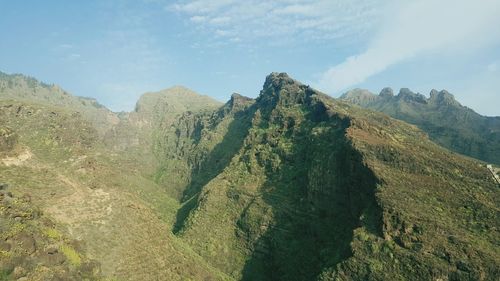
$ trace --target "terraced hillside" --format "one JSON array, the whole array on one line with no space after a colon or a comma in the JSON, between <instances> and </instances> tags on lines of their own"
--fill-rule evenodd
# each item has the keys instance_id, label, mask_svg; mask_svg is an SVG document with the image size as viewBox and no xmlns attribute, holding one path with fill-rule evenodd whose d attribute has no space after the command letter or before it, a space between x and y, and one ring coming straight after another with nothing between
<instances>
[{"instance_id":1,"label":"terraced hillside","mask_svg":"<svg viewBox=\"0 0 500 281\"><path fill-rule=\"evenodd\" d=\"M455 154L435 144L418 128L401 121L333 99L280 73L274 73L267 77L259 97L255 100L235 94L223 105L182 88L144 95L134 112L117 114L102 135L93 119L73 107L9 98L0 100L0 182L8 183L13 196L31 195L31 203L54 222L54 229L66 239L80 240L82 256L100 265L101 275L88 278L113 278L120 280L493 280L500 275L499 216L500 191L486 166L481 162ZM13 278L14 270L4 270L4 279Z\"/></svg>"}]
</instances>

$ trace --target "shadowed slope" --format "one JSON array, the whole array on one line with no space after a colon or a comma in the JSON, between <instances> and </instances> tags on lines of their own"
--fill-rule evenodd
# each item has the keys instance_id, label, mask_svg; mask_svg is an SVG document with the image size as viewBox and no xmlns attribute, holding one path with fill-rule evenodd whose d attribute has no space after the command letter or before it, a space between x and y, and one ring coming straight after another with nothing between
<instances>
[{"instance_id":1,"label":"shadowed slope","mask_svg":"<svg viewBox=\"0 0 500 281\"><path fill-rule=\"evenodd\" d=\"M260 280L366 280L456 278L465 280L490 279L497 274L498 259L496 241L499 193L486 169L475 162L450 153L429 141L426 135L414 127L373 112L359 109L334 100L291 79L284 74L272 74L268 78L252 112L252 125L240 148L223 171L205 185L179 230L178 235L211 264L237 279ZM468 213L469 207L479 213ZM465 209L456 213L460 205Z\"/></svg>"}]
</instances>

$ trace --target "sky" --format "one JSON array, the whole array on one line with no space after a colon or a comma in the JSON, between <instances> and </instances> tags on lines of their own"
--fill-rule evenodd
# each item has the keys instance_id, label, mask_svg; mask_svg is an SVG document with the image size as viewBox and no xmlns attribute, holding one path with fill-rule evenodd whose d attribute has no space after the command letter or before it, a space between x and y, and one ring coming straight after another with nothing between
<instances>
[{"instance_id":1,"label":"sky","mask_svg":"<svg viewBox=\"0 0 500 281\"><path fill-rule=\"evenodd\" d=\"M266 76L273 71L285 73L336 98L351 88L364 88L376 93L388 85L397 91L404 86L427 96L431 89L445 89L454 94L458 101L484 115L500 116L500 0L278 0L274 1L254 0L93 0L79 1L47 0L43 1L29 0L18 1L0 0L0 72L26 74L47 83L58 84L72 94L94 98L114 111L132 110L139 96L145 92L156 91L176 85L182 85L225 102L234 91L252 98L258 96Z\"/></svg>"}]
</instances>

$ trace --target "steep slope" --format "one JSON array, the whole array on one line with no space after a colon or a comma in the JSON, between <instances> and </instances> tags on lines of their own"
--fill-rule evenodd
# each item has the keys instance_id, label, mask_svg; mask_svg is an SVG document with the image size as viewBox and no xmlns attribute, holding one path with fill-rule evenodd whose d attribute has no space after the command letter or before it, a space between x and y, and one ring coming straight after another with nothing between
<instances>
[{"instance_id":1,"label":"steep slope","mask_svg":"<svg viewBox=\"0 0 500 281\"><path fill-rule=\"evenodd\" d=\"M236 279L255 280L427 280L433 279L466 280L495 280L500 262L498 240L499 191L487 169L479 163L448 152L428 140L425 134L414 127L374 112L362 110L334 100L281 74L273 73L267 78L262 92L255 102L248 101L235 112L222 118L238 125L224 126L225 135L207 150L202 141L212 134L224 121L189 127L173 141L181 147L182 155L193 155L196 169L184 169L192 173L203 167L207 176L198 182L195 175L185 187L184 203L178 214L174 231L208 262ZM220 153L217 148L228 143L235 145L226 157L214 157ZM189 120L211 120L201 116L194 116ZM217 167L219 158L225 166ZM230 107L234 99L225 106Z\"/></svg>"},{"instance_id":2,"label":"steep slope","mask_svg":"<svg viewBox=\"0 0 500 281\"><path fill-rule=\"evenodd\" d=\"M173 122L167 122L162 125L156 138L155 150L160 161L160 167L157 173L157 180L167 187L167 192L177 199L187 200L199 192L200 188L224 169L234 154L239 149L243 137L246 133L250 120L240 112L254 102L237 94L233 94L230 101L225 105L216 110L195 113L191 111L183 113Z\"/></svg>"},{"instance_id":3,"label":"steep slope","mask_svg":"<svg viewBox=\"0 0 500 281\"><path fill-rule=\"evenodd\" d=\"M395 97L391 88L384 88L379 95L375 95L366 90L356 89L345 93L340 99L359 105L363 107L386 113L392 117L414 124L429 134L432 140L456 152L492 163L500 164L500 117L484 117L456 101L453 95L444 90L439 92L432 89L429 98L404 88Z\"/></svg>"},{"instance_id":4,"label":"steep slope","mask_svg":"<svg viewBox=\"0 0 500 281\"><path fill-rule=\"evenodd\" d=\"M196 280L224 280L228 278L208 264L171 233L175 213L179 206L177 202L165 194L164 188L155 183L153 178L154 170L148 170L154 163L145 167L141 166L145 158L138 153L116 149L103 142L95 124L91 122L80 112L71 107L15 99L0 99L0 182L9 184L13 197L30 196L32 205L39 207L46 217L54 221L55 229L70 241L76 240L88 256L99 263L104 277L120 280L184 280L188 278ZM33 228L32 233L36 239L43 236L43 228ZM28 274L36 274L36 268L26 268ZM146 148L140 147L136 151L146 151ZM74 277L76 281L82 278Z\"/></svg>"},{"instance_id":5,"label":"steep slope","mask_svg":"<svg viewBox=\"0 0 500 281\"><path fill-rule=\"evenodd\" d=\"M162 186L169 187L168 190L174 190L176 187L171 187L172 181L161 182L163 178L157 172L165 163L164 150L158 149L159 141L159 135L168 127L177 121L182 115L214 111L223 104L207 96L200 95L186 88L180 86L176 86L162 91L147 93L141 96L134 111L130 112L123 112L119 114L120 121L107 132L103 141L109 149L111 149L120 154L127 154L129 159L135 161L136 168L140 170L143 175L152 178ZM175 179L175 176L170 175L170 179Z\"/></svg>"}]
</instances>

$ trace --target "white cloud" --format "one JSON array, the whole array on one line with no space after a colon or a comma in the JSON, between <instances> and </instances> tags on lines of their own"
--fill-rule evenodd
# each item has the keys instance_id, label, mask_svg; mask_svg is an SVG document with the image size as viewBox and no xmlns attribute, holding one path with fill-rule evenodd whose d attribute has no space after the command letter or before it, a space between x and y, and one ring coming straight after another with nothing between
<instances>
[{"instance_id":1,"label":"white cloud","mask_svg":"<svg viewBox=\"0 0 500 281\"><path fill-rule=\"evenodd\" d=\"M59 45L58 44L58 48L63 49L69 49L73 48L73 45L72 44L64 43Z\"/></svg>"},{"instance_id":2,"label":"white cloud","mask_svg":"<svg viewBox=\"0 0 500 281\"><path fill-rule=\"evenodd\" d=\"M180 11L193 14L205 13L209 13L213 12L230 5L236 1L232 0L197 0L195 1L189 1L183 4L175 4L170 8Z\"/></svg>"},{"instance_id":3,"label":"white cloud","mask_svg":"<svg viewBox=\"0 0 500 281\"><path fill-rule=\"evenodd\" d=\"M192 22L199 23L205 22L207 19L206 17L202 16L192 16L190 19Z\"/></svg>"},{"instance_id":4,"label":"white cloud","mask_svg":"<svg viewBox=\"0 0 500 281\"><path fill-rule=\"evenodd\" d=\"M482 48L500 43L500 34L498 30L500 23L500 0L483 0L479 1L467 0L414 0L416 1L393 2L390 8L392 13L386 16L386 20L375 34L366 51L348 58L343 62L327 70L321 77L317 84L320 89L330 92L336 92L357 84L395 64L408 60L424 53L433 53L437 55L445 55L451 53L459 53L476 52Z\"/></svg>"},{"instance_id":5,"label":"white cloud","mask_svg":"<svg viewBox=\"0 0 500 281\"><path fill-rule=\"evenodd\" d=\"M79 54L73 53L69 55L68 58L71 59L78 59L82 56Z\"/></svg>"},{"instance_id":6,"label":"white cloud","mask_svg":"<svg viewBox=\"0 0 500 281\"><path fill-rule=\"evenodd\" d=\"M189 16L191 23L198 25L204 30L208 30L220 37L222 33L229 42L254 41L264 38L276 41L281 41L283 37L301 39L328 39L351 36L357 36L364 34L374 26L381 3L385 3L389 0L291 0L278 0L274 1L258 0L235 1L231 0L188 0L171 5L166 8L170 11L175 11Z\"/></svg>"}]
</instances>

